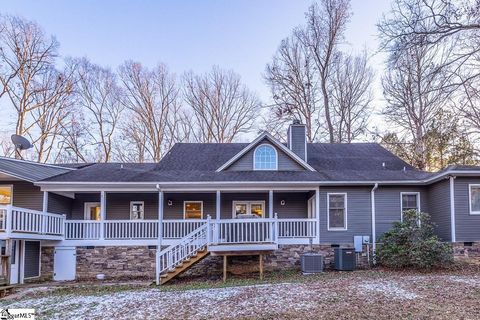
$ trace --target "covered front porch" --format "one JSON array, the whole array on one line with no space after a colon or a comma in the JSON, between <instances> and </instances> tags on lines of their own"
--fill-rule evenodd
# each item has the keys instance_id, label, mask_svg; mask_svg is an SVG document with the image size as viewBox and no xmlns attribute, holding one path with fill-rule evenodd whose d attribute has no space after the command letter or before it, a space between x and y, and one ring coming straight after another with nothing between
<instances>
[{"instance_id":1,"label":"covered front porch","mask_svg":"<svg viewBox=\"0 0 480 320\"><path fill-rule=\"evenodd\" d=\"M150 245L157 245L160 238L162 245L172 245L204 225L209 225L211 245L227 245L252 243L299 244L317 243L319 233L317 200L318 190L313 189L251 190L174 190L161 190L157 192L88 192L76 193L70 201L71 213L65 222L65 241L73 245L143 244Z\"/></svg>"}]
</instances>

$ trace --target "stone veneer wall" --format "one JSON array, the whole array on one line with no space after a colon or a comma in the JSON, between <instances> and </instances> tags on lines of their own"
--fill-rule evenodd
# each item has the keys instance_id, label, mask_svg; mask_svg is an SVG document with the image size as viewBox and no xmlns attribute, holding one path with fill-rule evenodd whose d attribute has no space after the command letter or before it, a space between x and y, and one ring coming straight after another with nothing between
<instances>
[{"instance_id":1,"label":"stone veneer wall","mask_svg":"<svg viewBox=\"0 0 480 320\"><path fill-rule=\"evenodd\" d=\"M325 269L332 269L334 261L334 247L327 245L313 245L313 249L308 245L280 245L279 249L271 254L265 255L264 266L266 271L300 270L300 258L302 254L310 252L320 253L324 255ZM207 257L179 277L198 277L217 278L222 276L223 268L223 256L207 256ZM235 274L253 273L259 271L258 255L256 256L229 256L227 269L228 273ZM357 261L358 268L363 268L368 267L368 262L366 254L362 254ZM350 245L342 245L342 247L353 247Z\"/></svg>"},{"instance_id":2,"label":"stone veneer wall","mask_svg":"<svg viewBox=\"0 0 480 320\"><path fill-rule=\"evenodd\" d=\"M54 264L54 247L41 247L41 256L40 261L41 265L40 270L40 281L49 281L53 280ZM38 282L38 279L31 279L33 280L37 280Z\"/></svg>"},{"instance_id":3,"label":"stone veneer wall","mask_svg":"<svg viewBox=\"0 0 480 320\"><path fill-rule=\"evenodd\" d=\"M463 242L452 243L453 248L454 258L457 260L467 260L471 259L480 260L480 242L467 243Z\"/></svg>"},{"instance_id":4,"label":"stone veneer wall","mask_svg":"<svg viewBox=\"0 0 480 320\"><path fill-rule=\"evenodd\" d=\"M136 278L155 279L155 263L156 249L149 249L148 246L114 246L104 247L98 246L96 247L77 247L77 257L76 276L77 280L87 280L96 279L97 274L104 274L106 280L111 279L132 279Z\"/></svg>"},{"instance_id":5,"label":"stone veneer wall","mask_svg":"<svg viewBox=\"0 0 480 320\"><path fill-rule=\"evenodd\" d=\"M155 261L156 249L150 249L146 246L117 246L99 247L77 247L77 259L76 274L77 280L94 280L98 274L104 274L106 279L147 279L151 280L155 278ZM281 245L278 250L273 253L264 256L264 265L266 271L300 270L300 257L303 253L312 252L323 253L326 269L331 269L333 265L334 248L329 245L313 245L313 249L308 245ZM206 258L185 272L181 277L218 278L222 276L223 256L207 256ZM258 272L258 256L228 256L228 272L232 274L245 274ZM42 273L41 280L51 280L53 276L53 265L54 247L42 247ZM366 256L362 255L358 261L359 267L367 266Z\"/></svg>"}]
</instances>

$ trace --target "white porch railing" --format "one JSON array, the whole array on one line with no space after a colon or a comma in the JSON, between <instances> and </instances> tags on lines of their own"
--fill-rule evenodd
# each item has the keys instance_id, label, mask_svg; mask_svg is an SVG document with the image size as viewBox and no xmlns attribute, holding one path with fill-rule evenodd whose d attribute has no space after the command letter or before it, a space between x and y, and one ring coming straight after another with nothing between
<instances>
[{"instance_id":1,"label":"white porch railing","mask_svg":"<svg viewBox=\"0 0 480 320\"><path fill-rule=\"evenodd\" d=\"M114 240L137 239L156 239L158 236L158 220L105 220L105 231L104 235L106 240Z\"/></svg>"},{"instance_id":2,"label":"white porch railing","mask_svg":"<svg viewBox=\"0 0 480 320\"><path fill-rule=\"evenodd\" d=\"M279 223L278 230L278 238L312 238L316 237L316 225L317 221L314 219L279 219L278 222Z\"/></svg>"},{"instance_id":3,"label":"white porch railing","mask_svg":"<svg viewBox=\"0 0 480 320\"><path fill-rule=\"evenodd\" d=\"M223 220L211 222L212 235L211 239L211 243L216 244L230 244L253 243L275 243L278 239L276 230L278 230L278 219L230 219L226 220Z\"/></svg>"},{"instance_id":4,"label":"white porch railing","mask_svg":"<svg viewBox=\"0 0 480 320\"><path fill-rule=\"evenodd\" d=\"M11 233L23 233L58 236L63 236L65 231L65 215L62 215L39 211L16 207L14 206L8 205L0 207L0 230L10 234Z\"/></svg>"},{"instance_id":5,"label":"white porch railing","mask_svg":"<svg viewBox=\"0 0 480 320\"><path fill-rule=\"evenodd\" d=\"M72 240L96 240L100 239L101 233L101 225L100 221L76 220L67 220L65 223L65 239Z\"/></svg>"},{"instance_id":6,"label":"white porch railing","mask_svg":"<svg viewBox=\"0 0 480 320\"><path fill-rule=\"evenodd\" d=\"M183 220L164 220L163 223L163 234L162 232L163 239L179 239L184 237L200 227L205 224L207 220L193 219L186 220L182 219Z\"/></svg>"}]
</instances>

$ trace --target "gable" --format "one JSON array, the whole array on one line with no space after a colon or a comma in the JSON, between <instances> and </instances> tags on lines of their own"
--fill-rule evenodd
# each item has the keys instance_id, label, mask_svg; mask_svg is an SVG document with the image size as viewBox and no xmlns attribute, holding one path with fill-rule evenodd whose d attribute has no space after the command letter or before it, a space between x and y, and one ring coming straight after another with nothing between
<instances>
[{"instance_id":1,"label":"gable","mask_svg":"<svg viewBox=\"0 0 480 320\"><path fill-rule=\"evenodd\" d=\"M225 171L249 171L254 170L254 155L256 147L263 144L272 146L276 150L278 159L278 171L302 171L307 170L298 163L298 162L294 160L282 150L271 143L268 139L265 138L260 141L246 153L238 159L225 169Z\"/></svg>"}]
</instances>

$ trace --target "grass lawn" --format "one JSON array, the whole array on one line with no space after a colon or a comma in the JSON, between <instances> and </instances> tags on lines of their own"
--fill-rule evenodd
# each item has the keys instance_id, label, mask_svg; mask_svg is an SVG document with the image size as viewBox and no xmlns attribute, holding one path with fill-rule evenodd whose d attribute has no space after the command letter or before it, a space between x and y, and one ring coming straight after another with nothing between
<instances>
[{"instance_id":1,"label":"grass lawn","mask_svg":"<svg viewBox=\"0 0 480 320\"><path fill-rule=\"evenodd\" d=\"M334 318L353 319L390 319L394 318L423 319L429 318L442 319L480 319L480 275L478 267L426 273L378 270L347 272L328 272L317 275L303 276L297 272L267 273L264 281L241 278L231 279L225 284L219 281L181 281L159 288L146 285L108 285L78 284L71 286L31 289L24 297L0 301L1 307L35 308L41 319L104 319L121 318L144 319L279 319Z\"/></svg>"}]
</instances>

